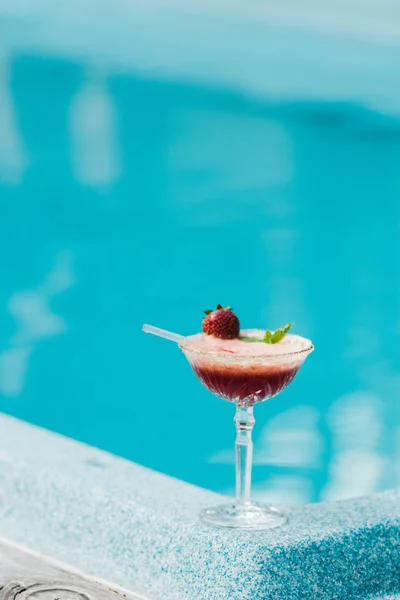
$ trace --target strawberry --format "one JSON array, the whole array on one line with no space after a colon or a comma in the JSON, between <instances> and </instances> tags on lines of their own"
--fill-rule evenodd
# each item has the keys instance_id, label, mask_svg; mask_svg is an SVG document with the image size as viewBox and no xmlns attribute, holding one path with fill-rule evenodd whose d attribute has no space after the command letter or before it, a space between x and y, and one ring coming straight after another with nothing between
<instances>
[{"instance_id":1,"label":"strawberry","mask_svg":"<svg viewBox=\"0 0 400 600\"><path fill-rule=\"evenodd\" d=\"M240 327L239 320L230 307L223 308L219 303L217 307L214 311L209 310L205 311L207 316L203 319L202 326L203 333L222 339L233 339L239 337Z\"/></svg>"}]
</instances>

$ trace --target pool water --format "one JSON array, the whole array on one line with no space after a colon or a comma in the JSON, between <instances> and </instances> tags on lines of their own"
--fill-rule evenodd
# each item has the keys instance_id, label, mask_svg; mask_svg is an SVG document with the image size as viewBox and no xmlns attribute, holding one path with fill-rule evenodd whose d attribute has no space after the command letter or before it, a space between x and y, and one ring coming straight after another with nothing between
<instances>
[{"instance_id":1,"label":"pool water","mask_svg":"<svg viewBox=\"0 0 400 600\"><path fill-rule=\"evenodd\" d=\"M294 320L294 332L313 339L316 348L291 386L277 398L256 407L254 487L257 497L296 503L361 495L398 485L400 474L400 202L400 122L355 104L258 101L232 92L181 83L154 81L127 74L108 74L59 59L16 56L0 79L0 239L1 257L0 316L0 402L3 411L212 490L233 492L233 406L212 396L196 379L178 348L172 343L141 333L144 321L187 335L199 331L204 310L221 303L234 307L244 327L277 327Z\"/></svg>"}]
</instances>

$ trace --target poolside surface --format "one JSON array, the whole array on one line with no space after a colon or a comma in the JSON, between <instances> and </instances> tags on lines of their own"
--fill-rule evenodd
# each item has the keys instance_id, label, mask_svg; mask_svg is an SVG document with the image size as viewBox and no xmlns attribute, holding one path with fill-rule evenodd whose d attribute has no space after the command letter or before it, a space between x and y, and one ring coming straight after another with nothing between
<instances>
[{"instance_id":1,"label":"poolside surface","mask_svg":"<svg viewBox=\"0 0 400 600\"><path fill-rule=\"evenodd\" d=\"M0 530L4 536L111 581L156 600L299 600L306 598L321 600L347 600L364 595L399 591L400 549L400 496L398 492L386 492L363 499L310 505L292 510L288 525L270 532L238 532L207 528L197 518L199 509L222 500L220 496L158 473L92 448L4 416L0 420L1 455L0 460Z\"/></svg>"}]
</instances>

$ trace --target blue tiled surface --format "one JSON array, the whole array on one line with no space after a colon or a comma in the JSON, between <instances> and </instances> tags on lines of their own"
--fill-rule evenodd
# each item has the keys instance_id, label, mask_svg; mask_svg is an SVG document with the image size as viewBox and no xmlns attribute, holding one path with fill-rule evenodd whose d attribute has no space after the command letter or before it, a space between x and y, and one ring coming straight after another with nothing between
<instances>
[{"instance_id":1,"label":"blue tiled surface","mask_svg":"<svg viewBox=\"0 0 400 600\"><path fill-rule=\"evenodd\" d=\"M400 494L394 491L346 502L314 504L293 510L288 525L270 532L236 532L203 527L196 516L200 508L220 500L219 496L92 448L6 417L0 417L0 528L3 535L144 594L154 600L299 600L306 599L341 600L395 592L399 587L400 553Z\"/></svg>"}]
</instances>

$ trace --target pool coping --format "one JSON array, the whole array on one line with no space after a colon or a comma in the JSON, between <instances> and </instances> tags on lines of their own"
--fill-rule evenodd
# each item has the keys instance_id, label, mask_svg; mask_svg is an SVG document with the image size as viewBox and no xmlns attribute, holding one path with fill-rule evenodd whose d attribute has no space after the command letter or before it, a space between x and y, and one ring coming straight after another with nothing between
<instances>
[{"instance_id":1,"label":"pool coping","mask_svg":"<svg viewBox=\"0 0 400 600\"><path fill-rule=\"evenodd\" d=\"M313 504L291 510L289 524L270 532L239 532L208 528L199 522L198 513L202 507L221 501L221 496L148 469L134 463L2 414L0 424L0 534L33 550L70 564L91 575L103 578L152 600L295 600L304 598L341 599L398 591L400 585L400 491L394 490L354 500Z\"/></svg>"}]
</instances>

